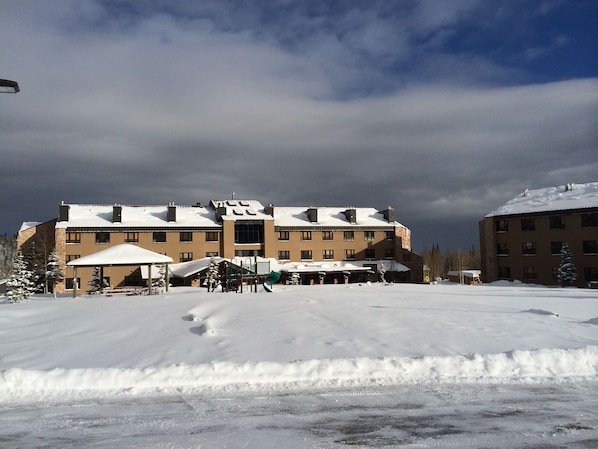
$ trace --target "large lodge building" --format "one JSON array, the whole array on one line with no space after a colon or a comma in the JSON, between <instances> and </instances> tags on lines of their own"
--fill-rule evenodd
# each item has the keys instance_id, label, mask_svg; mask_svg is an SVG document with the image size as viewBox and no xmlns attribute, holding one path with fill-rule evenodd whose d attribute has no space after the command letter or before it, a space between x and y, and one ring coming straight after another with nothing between
<instances>
[{"instance_id":1,"label":"large lodge building","mask_svg":"<svg viewBox=\"0 0 598 449\"><path fill-rule=\"evenodd\" d=\"M37 249L41 248L46 255L55 248L63 267L69 262L101 251L115 245L130 244L171 257L176 264L207 257L238 258L264 257L287 265L294 264L308 274L312 265L314 274L336 266L352 265L363 270L367 266L373 274L384 265L389 274L394 273L397 281L422 282L423 266L421 257L411 252L411 234L409 229L396 221L392 207L382 211L372 208L296 207L263 206L259 201L230 199L210 202L208 206L185 206L172 204L159 206L60 204L58 218L42 223L24 223L18 234L18 249L24 252L34 241ZM143 285L142 272L139 266L113 266L105 268L103 273L111 287ZM67 266L64 281L56 286L56 292L72 291L74 283L73 269ZM78 288L84 288L92 274L93 266L77 270Z\"/></svg>"},{"instance_id":2,"label":"large lodge building","mask_svg":"<svg viewBox=\"0 0 598 449\"><path fill-rule=\"evenodd\" d=\"M486 215L479 224L483 282L490 282L500 280L518 280L528 283L547 285L559 285L557 274L561 259L561 249L564 242L568 244L577 273L577 279L574 285L579 287L594 286L598 284L598 182L597 183L576 184L525 191L496 210Z\"/></svg>"}]
</instances>

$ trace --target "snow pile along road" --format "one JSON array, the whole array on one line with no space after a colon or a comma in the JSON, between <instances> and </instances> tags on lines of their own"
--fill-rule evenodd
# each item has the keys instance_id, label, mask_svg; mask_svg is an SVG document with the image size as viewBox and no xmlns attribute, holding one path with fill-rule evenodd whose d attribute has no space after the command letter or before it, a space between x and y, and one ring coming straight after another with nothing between
<instances>
[{"instance_id":1,"label":"snow pile along road","mask_svg":"<svg viewBox=\"0 0 598 449\"><path fill-rule=\"evenodd\" d=\"M420 285L366 286L330 286L280 287L276 294L262 293L227 294L185 289L154 297L33 299L21 304L0 303L0 399L13 400L53 397L146 394L203 391L262 391L292 388L320 388L443 382L484 383L532 383L598 379L598 298L590 290L491 286Z\"/></svg>"},{"instance_id":2,"label":"snow pile along road","mask_svg":"<svg viewBox=\"0 0 598 449\"><path fill-rule=\"evenodd\" d=\"M514 351L502 354L463 356L408 358L313 360L287 363L267 362L250 362L239 364L231 362L212 362L208 364L196 365L179 364L161 368L129 369L110 368L102 369L55 369L48 371L23 370L15 368L4 371L0 378L0 395L15 398L33 393L44 394L84 391L88 393L148 393L220 389L257 391L265 389L293 388L323 388L362 385L366 386L438 382L467 383L485 382L500 383L532 383L558 380L595 379L598 373L598 346L571 350L545 349L534 351Z\"/></svg>"}]
</instances>

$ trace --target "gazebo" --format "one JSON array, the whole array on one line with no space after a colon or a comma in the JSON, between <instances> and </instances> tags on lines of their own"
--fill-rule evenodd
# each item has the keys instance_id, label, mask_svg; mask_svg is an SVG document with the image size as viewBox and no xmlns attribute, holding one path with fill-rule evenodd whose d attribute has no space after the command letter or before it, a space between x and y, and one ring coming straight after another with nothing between
<instances>
[{"instance_id":1,"label":"gazebo","mask_svg":"<svg viewBox=\"0 0 598 449\"><path fill-rule=\"evenodd\" d=\"M151 269L152 265L166 265L166 291L168 291L169 282L168 275L168 264L173 263L173 259L167 256L130 244L120 244L99 252L73 260L67 263L67 266L74 268L74 279L77 279L77 267L92 267L119 266L125 266L144 265L148 267L148 295L152 292L152 282ZM73 297L77 297L77 286L75 281L73 288Z\"/></svg>"}]
</instances>

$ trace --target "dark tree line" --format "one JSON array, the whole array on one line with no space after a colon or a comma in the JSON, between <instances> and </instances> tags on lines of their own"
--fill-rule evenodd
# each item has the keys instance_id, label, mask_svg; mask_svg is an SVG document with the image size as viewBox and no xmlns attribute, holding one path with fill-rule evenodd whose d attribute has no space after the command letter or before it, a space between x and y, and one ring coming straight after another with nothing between
<instances>
[{"instance_id":1,"label":"dark tree line","mask_svg":"<svg viewBox=\"0 0 598 449\"><path fill-rule=\"evenodd\" d=\"M423 263L430 269L430 278L434 280L439 278L442 279L446 278L447 273L451 271L467 270L472 269L480 269L481 265L481 258L479 249L474 246L468 251L458 250L449 250L443 253L438 244L434 244L430 250L426 247L422 253Z\"/></svg>"}]
</instances>

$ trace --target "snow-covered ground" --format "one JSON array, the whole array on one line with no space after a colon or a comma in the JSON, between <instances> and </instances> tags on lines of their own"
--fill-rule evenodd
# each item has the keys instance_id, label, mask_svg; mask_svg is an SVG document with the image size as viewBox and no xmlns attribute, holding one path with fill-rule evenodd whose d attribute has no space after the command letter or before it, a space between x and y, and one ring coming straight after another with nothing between
<instances>
[{"instance_id":1,"label":"snow-covered ground","mask_svg":"<svg viewBox=\"0 0 598 449\"><path fill-rule=\"evenodd\" d=\"M307 391L347 391L415 387L429 390L444 385L475 385L480 396L492 385L528 389L538 385L582 385L591 392L598 383L598 294L597 290L549 288L507 284L464 286L453 284L423 285L352 284L316 286L276 286L275 293L208 293L203 289L181 288L159 296L52 298L39 295L17 305L0 300L0 403L13 408L23 404L99 400L121 401L144 398L203 395L241 397L277 394L303 394Z\"/></svg>"}]
</instances>

